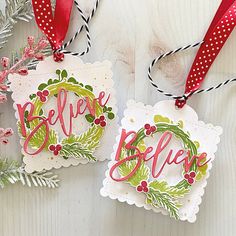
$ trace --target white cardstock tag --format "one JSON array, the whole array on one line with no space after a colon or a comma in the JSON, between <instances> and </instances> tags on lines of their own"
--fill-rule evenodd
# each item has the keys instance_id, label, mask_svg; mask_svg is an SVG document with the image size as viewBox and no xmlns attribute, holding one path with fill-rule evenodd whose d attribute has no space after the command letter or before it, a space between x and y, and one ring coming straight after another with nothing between
<instances>
[{"instance_id":1,"label":"white cardstock tag","mask_svg":"<svg viewBox=\"0 0 236 236\"><path fill-rule=\"evenodd\" d=\"M194 222L196 218L204 191L210 172L222 131L221 127L216 127L211 124L206 124L199 120L195 111L187 105L182 109L176 109L173 101L162 101L153 106L146 106L142 103L137 103L132 100L127 103L127 108L124 113L124 117L121 122L120 134L117 136L114 151L111 157L101 191L101 195L105 197L108 196L112 199L117 199L121 202L125 202L131 205L134 204L138 207L143 207L147 210L152 210L185 221Z\"/></svg>"},{"instance_id":2,"label":"white cardstock tag","mask_svg":"<svg viewBox=\"0 0 236 236\"><path fill-rule=\"evenodd\" d=\"M14 75L9 78L12 94L19 133L21 140L23 159L25 166L26 172L49 170L53 168L68 167L71 165L85 164L89 162L102 161L109 158L118 128L116 116L117 112L115 94L112 77L111 64L109 61L90 63L85 64L78 58L70 55L66 55L64 61L59 63L55 62L51 56L38 64L36 70L29 71L27 76Z\"/></svg>"}]
</instances>

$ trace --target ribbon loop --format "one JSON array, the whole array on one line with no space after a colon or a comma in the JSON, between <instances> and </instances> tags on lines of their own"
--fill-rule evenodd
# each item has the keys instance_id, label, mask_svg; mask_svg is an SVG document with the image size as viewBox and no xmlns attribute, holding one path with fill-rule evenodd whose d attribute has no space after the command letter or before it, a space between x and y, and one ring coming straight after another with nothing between
<instances>
[{"instance_id":1,"label":"ribbon loop","mask_svg":"<svg viewBox=\"0 0 236 236\"><path fill-rule=\"evenodd\" d=\"M211 66L221 50L228 38L232 32L235 26L236 20L236 0L223 0L217 11L213 20L204 38L204 42L201 46L195 58L186 81L185 90L185 94L193 94L193 92L199 89L205 77ZM176 107L182 108L186 103L187 99L183 100L176 100Z\"/></svg>"},{"instance_id":2,"label":"ribbon loop","mask_svg":"<svg viewBox=\"0 0 236 236\"><path fill-rule=\"evenodd\" d=\"M50 43L53 50L55 50L59 49L62 45L64 39L68 30L73 0L57 0L55 8L54 17L53 16L52 8L50 0L32 0L32 4L35 16L35 19L38 26L45 35ZM64 57L60 54L56 53L58 54L54 54L54 60L57 61L62 61Z\"/></svg>"}]
</instances>

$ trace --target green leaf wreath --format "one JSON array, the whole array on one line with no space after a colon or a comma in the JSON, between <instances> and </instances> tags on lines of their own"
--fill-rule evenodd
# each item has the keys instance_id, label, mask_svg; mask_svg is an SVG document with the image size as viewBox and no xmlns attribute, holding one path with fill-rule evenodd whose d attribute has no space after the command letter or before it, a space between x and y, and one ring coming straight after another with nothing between
<instances>
[{"instance_id":1,"label":"green leaf wreath","mask_svg":"<svg viewBox=\"0 0 236 236\"><path fill-rule=\"evenodd\" d=\"M169 212L170 216L176 218L174 219L179 219L179 210L182 205L179 200L189 193L191 189L191 184L185 179L182 180L174 186L170 186L166 181L149 180L150 176L150 170L143 160L139 168L132 177L127 180L126 182L137 189L141 187L142 192L146 195L146 204L149 204L157 208L163 208ZM172 132L176 138L181 140L185 149L190 151L191 156L198 154L199 143L190 139L189 133L183 130L183 122L179 120L178 124L174 124L169 118L156 115L154 118L155 126L155 130L152 134L158 133L163 133L166 131ZM135 167L138 161L134 159L129 161L122 164L118 169L119 173L122 177L129 175ZM145 132L145 128L141 128L137 133L137 137L132 146L138 147L140 151L144 151L146 148L144 140L148 136ZM200 180L206 173L207 165L201 167L197 167L195 160L190 169L194 174L194 176L196 172L196 180ZM125 144L122 149L120 160L127 156L133 155L136 151L134 149L128 150L124 149Z\"/></svg>"},{"instance_id":2,"label":"green leaf wreath","mask_svg":"<svg viewBox=\"0 0 236 236\"><path fill-rule=\"evenodd\" d=\"M93 153L100 143L100 140L104 132L106 124L106 117L110 120L115 117L111 107L101 107L97 101L96 106L95 117L90 114L86 114L85 117L87 121L90 125L89 129L83 133L78 135L73 134L66 138L60 140L56 131L51 128L49 132L49 138L45 147L45 151L49 151L53 148L58 145L60 146L60 150L55 154L54 150L54 155L59 155L66 159L70 158L85 159L89 161L97 161ZM66 70L57 70L56 73L59 77L55 79L49 79L47 83L43 83L38 86L38 90L42 93L43 91L47 91L48 98L53 96L57 97L58 91L62 88L68 91L73 92L76 96L81 97L87 97L91 102L95 97L92 86L83 84L78 82L74 77L69 77L69 76ZM29 144L31 148L36 149L40 147L44 141L46 133L46 129L45 126L41 126L35 134L30 140ZM38 95L37 91L35 94L31 94L29 97L31 101L35 107L34 116L44 116L44 112L43 107L44 103ZM35 119L35 120L29 123L27 119L29 111L25 111L25 122L27 129L27 135L40 123L39 119ZM100 124L96 124L96 120L101 119L102 116L104 120L104 125ZM19 133L21 133L21 125L19 121L18 124Z\"/></svg>"}]
</instances>

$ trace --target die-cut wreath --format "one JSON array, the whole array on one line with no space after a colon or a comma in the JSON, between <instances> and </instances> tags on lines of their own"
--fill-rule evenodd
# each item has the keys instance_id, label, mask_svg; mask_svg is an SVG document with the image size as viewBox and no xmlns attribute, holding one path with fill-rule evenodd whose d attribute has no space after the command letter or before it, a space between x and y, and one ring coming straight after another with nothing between
<instances>
[{"instance_id":1,"label":"die-cut wreath","mask_svg":"<svg viewBox=\"0 0 236 236\"><path fill-rule=\"evenodd\" d=\"M73 157L74 158L79 158L86 159L90 161L97 161L93 153L100 143L101 138L104 132L108 119L114 119L115 117L111 107L101 106L96 102L95 116L88 114L85 115L86 120L90 125L88 130L78 135L73 133L70 136L60 140L56 131L50 127L48 140L44 148L45 151L49 151L54 156L60 156L66 159ZM91 102L95 97L92 86L80 83L73 77L69 77L66 70L57 70L58 79L49 79L47 83L43 83L38 86L38 91L35 93L29 96L31 102L34 106L34 116L44 117L44 110L43 105L53 96L57 97L59 90L63 88L67 91L72 93L81 98L88 98ZM31 138L29 142L29 146L34 149L38 149L44 141L46 133L46 129L45 126L41 126L35 134ZM40 121L38 119L28 122L29 111L27 109L24 115L25 117L24 122L27 128L27 136L37 127ZM19 132L21 133L21 125L18 121Z\"/></svg>"},{"instance_id":2,"label":"die-cut wreath","mask_svg":"<svg viewBox=\"0 0 236 236\"><path fill-rule=\"evenodd\" d=\"M191 165L189 173L185 173L183 170L183 179L178 183L174 186L170 186L166 181L162 180L150 180L150 169L143 161L133 176L129 178L126 182L136 189L137 193L138 192L146 195L146 204L149 204L157 208L163 208L169 212L170 216L176 218L174 219L179 219L179 210L182 205L178 200L183 197L190 192L192 184L196 181L201 179L206 173L207 168L207 164L201 167L197 166L196 159ZM181 140L185 149L190 151L190 157L198 154L199 143L196 141L192 141L189 133L183 130L183 122L179 120L178 124L174 124L169 118L156 115L154 118L155 125L146 124L137 132L137 136L136 140L132 144L132 146L137 147L141 151L146 151L146 146L144 140L151 135L153 135L156 133L163 133L166 131L172 132L177 139ZM134 169L137 164L137 160L131 160L120 165L118 170L120 175L123 177L128 175ZM127 150L123 147L121 151L121 155L120 159L122 159L126 156L130 156L134 154L136 150L132 149Z\"/></svg>"}]
</instances>

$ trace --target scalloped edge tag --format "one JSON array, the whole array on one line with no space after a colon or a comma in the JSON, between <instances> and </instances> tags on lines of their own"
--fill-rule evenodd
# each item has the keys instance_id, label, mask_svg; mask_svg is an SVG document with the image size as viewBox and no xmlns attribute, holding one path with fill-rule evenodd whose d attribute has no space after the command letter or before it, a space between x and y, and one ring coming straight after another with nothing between
<instances>
[{"instance_id":1,"label":"scalloped edge tag","mask_svg":"<svg viewBox=\"0 0 236 236\"><path fill-rule=\"evenodd\" d=\"M106 177L103 182L103 186L100 191L100 194L104 197L108 197L119 200L121 202L125 202L132 206L134 204L138 207L143 207L147 210L152 210L158 213L160 212L165 215L169 215L171 213L162 207L148 204L145 194L141 193L127 182L119 182L111 178L111 169L118 162L115 160L121 137L122 130L127 132L132 131L137 132L148 123L152 124L154 116L158 115L163 117L167 117L176 124L181 120L181 129L183 125L183 130L188 133L191 138L199 143L199 147L198 151L207 153L207 155L210 160L207 164L207 169L203 176L197 181L192 184L190 191L179 200L181 204L178 210L178 220L187 221L192 223L196 221L196 216L199 210L199 205L201 204L204 193L204 189L207 184L207 179L210 175L210 171L217 150L217 146L220 141L220 136L223 131L221 127L210 124L206 124L203 122L198 120L198 115L191 107L187 105L182 109L176 109L175 106L174 101L169 100L159 102L153 106L147 105L131 100L127 102L127 108L124 112L124 116L121 122L121 126L119 130L119 134L116 138L116 143L113 147L114 151L111 156L111 160L108 164L108 169L105 175ZM173 183L178 183L181 175L183 175L181 169L176 171L171 169L171 164L165 167L167 169L160 177L161 180ZM117 170L115 174L120 177L121 175ZM157 140L154 135L153 138Z\"/></svg>"},{"instance_id":2,"label":"scalloped edge tag","mask_svg":"<svg viewBox=\"0 0 236 236\"><path fill-rule=\"evenodd\" d=\"M18 122L19 120L19 113L17 108L17 104L23 105L30 100L29 96L33 94L37 98L37 93L40 84L49 84L49 79L53 79L57 78L56 70L66 70L68 74L68 79L70 75L75 78L78 85L78 81L82 86L89 85L88 89L93 88L93 93L96 98L99 97L101 90L106 94L105 100L110 93L110 97L106 106L111 107L115 118L107 121L106 126L98 147L93 151L94 157L96 157L97 161L103 161L109 158L112 151L112 146L115 142L115 138L118 127L117 120L118 122L117 112L115 91L113 87L114 83L112 79L111 62L107 61L91 63L83 63L83 61L77 57L69 55L66 55L63 62L57 63L54 61L52 56L48 57L43 61L38 63L36 70L31 70L27 76L13 75L9 76L10 88L12 91L12 98L14 102L15 116ZM30 173L36 171L49 170L53 168L57 169L63 167L75 166L79 164L85 164L91 161L87 159L70 157L66 159L61 156L54 156L53 153L47 152L51 150L43 151L34 156L27 154L23 147L25 141L19 133L22 148L23 160L25 164L25 170ZM79 115L77 119L79 118L78 122L74 117L73 129L78 131L77 133L85 132L90 126L83 115ZM77 94L68 92L67 99L68 105L70 102L74 105L74 109L76 112L77 100L79 97L74 96ZM45 103L47 115L50 109L56 109L57 97L52 102ZM58 121L55 127L56 134L60 137L65 136L59 124L62 123ZM94 121L91 125L95 125ZM64 119L67 119L66 114ZM77 106L77 113L79 108ZM70 110L67 109L66 112Z\"/></svg>"}]
</instances>

